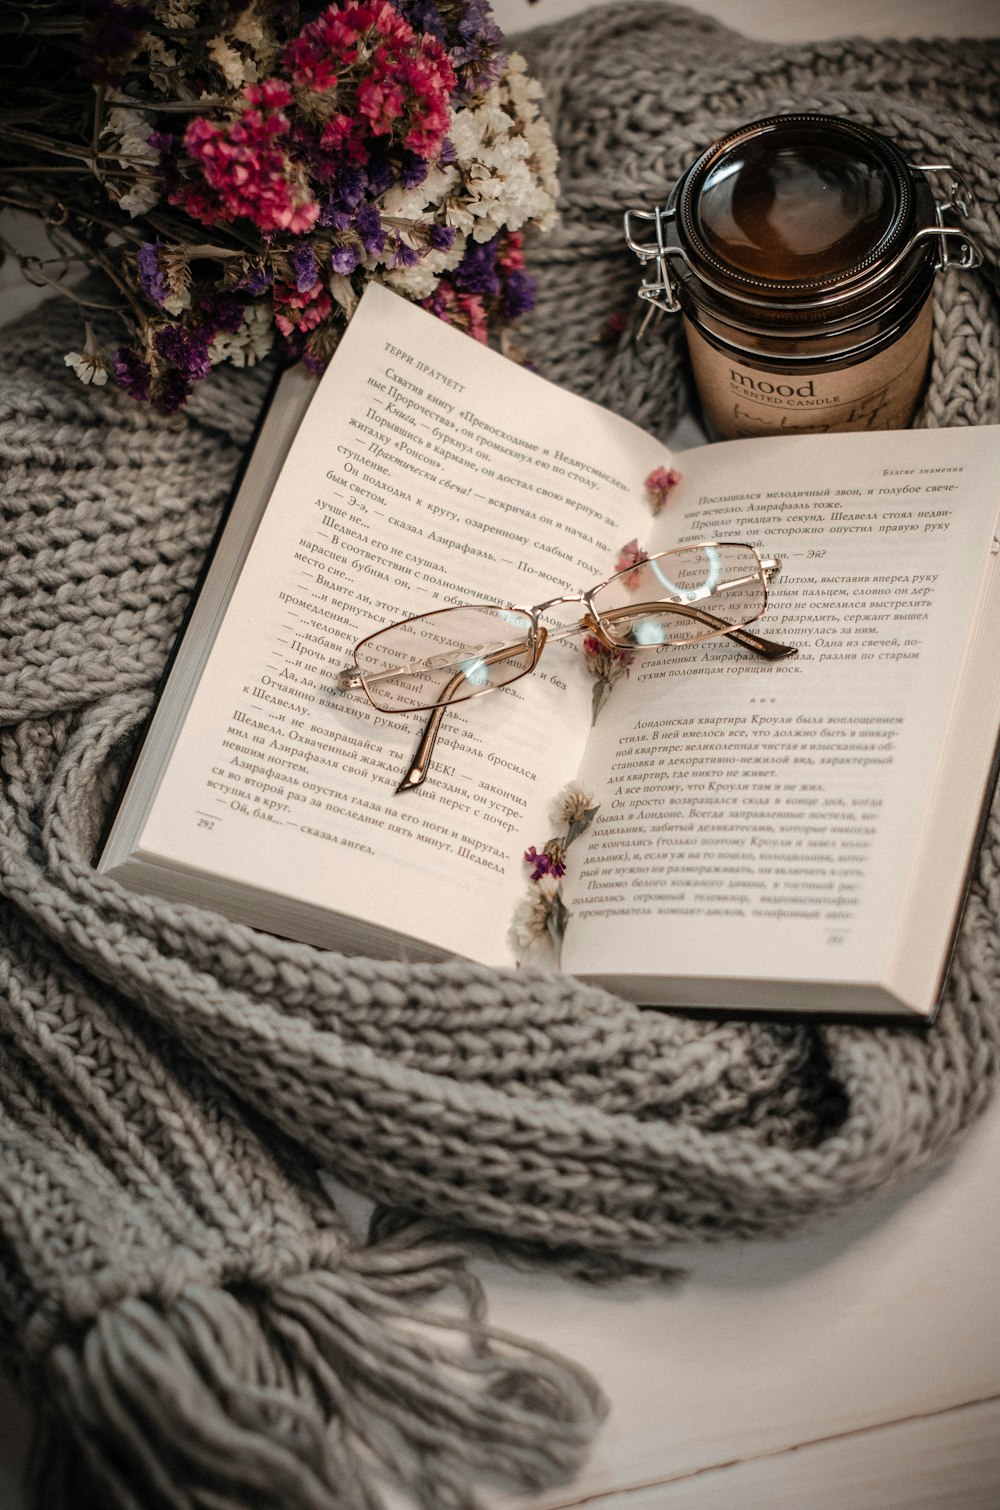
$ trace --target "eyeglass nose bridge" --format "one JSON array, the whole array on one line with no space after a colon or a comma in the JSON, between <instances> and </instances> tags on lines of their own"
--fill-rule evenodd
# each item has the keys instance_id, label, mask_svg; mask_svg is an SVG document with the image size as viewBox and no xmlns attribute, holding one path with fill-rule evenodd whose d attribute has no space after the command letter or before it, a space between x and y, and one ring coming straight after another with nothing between
<instances>
[{"instance_id":1,"label":"eyeglass nose bridge","mask_svg":"<svg viewBox=\"0 0 1000 1510\"><path fill-rule=\"evenodd\" d=\"M586 632L594 634L606 648L615 649L615 643L610 639L590 601L593 593L600 587L583 592L563 595L521 611L531 614L535 633L542 636L532 668L536 666L545 640L558 641ZM584 615L571 623L548 629L540 624L539 617L542 613L566 604L584 605Z\"/></svg>"},{"instance_id":2,"label":"eyeglass nose bridge","mask_svg":"<svg viewBox=\"0 0 1000 1510\"><path fill-rule=\"evenodd\" d=\"M536 616L542 613L565 604L585 603L586 593L573 593L558 596L536 605L531 609L523 610Z\"/></svg>"}]
</instances>

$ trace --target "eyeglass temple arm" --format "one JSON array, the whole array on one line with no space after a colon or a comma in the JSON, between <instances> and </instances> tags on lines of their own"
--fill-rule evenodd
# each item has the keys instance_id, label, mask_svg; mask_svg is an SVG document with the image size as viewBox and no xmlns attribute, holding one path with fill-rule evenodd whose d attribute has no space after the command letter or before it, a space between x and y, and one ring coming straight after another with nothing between
<instances>
[{"instance_id":1,"label":"eyeglass temple arm","mask_svg":"<svg viewBox=\"0 0 1000 1510\"><path fill-rule=\"evenodd\" d=\"M692 605L670 604L669 611L695 619L767 660L780 660L797 654L797 647L790 646L762 637L743 627L727 626L726 621ZM600 623L588 617L565 629L549 631L549 640L559 640L578 634L582 631L600 634ZM664 607L663 602L654 602L647 605L635 604L606 612L602 616L610 621L634 615L638 611L648 610L662 612ZM620 648L609 641L611 648Z\"/></svg>"},{"instance_id":2,"label":"eyeglass temple arm","mask_svg":"<svg viewBox=\"0 0 1000 1510\"><path fill-rule=\"evenodd\" d=\"M744 627L726 627L726 621L718 618L704 610L694 609L687 605L679 605L676 611L686 614L721 631L722 636L729 638L743 647L768 660L779 660L798 654L798 648L768 639L755 633Z\"/></svg>"},{"instance_id":3,"label":"eyeglass temple arm","mask_svg":"<svg viewBox=\"0 0 1000 1510\"><path fill-rule=\"evenodd\" d=\"M459 671L447 684L441 695L444 700L440 705L432 709L417 744L405 775L395 790L396 795L415 789L422 785L429 771L432 755L444 716L449 709L451 696L465 681L465 674ZM485 664L491 665L511 657L524 655L526 647L522 644L500 648L482 658ZM526 670L533 670L538 661L547 636L545 628L539 628L531 644L533 655L531 666Z\"/></svg>"},{"instance_id":4,"label":"eyeglass temple arm","mask_svg":"<svg viewBox=\"0 0 1000 1510\"><path fill-rule=\"evenodd\" d=\"M417 744L406 772L395 789L395 794L401 794L414 789L422 785L428 773L433 752L444 716L449 709L445 706L438 706L431 711Z\"/></svg>"},{"instance_id":5,"label":"eyeglass temple arm","mask_svg":"<svg viewBox=\"0 0 1000 1510\"><path fill-rule=\"evenodd\" d=\"M758 635L744 628L737 628L723 631L725 636L761 657L771 661L781 660L796 655L799 647L783 644ZM711 615L701 615L706 620L710 620Z\"/></svg>"}]
</instances>

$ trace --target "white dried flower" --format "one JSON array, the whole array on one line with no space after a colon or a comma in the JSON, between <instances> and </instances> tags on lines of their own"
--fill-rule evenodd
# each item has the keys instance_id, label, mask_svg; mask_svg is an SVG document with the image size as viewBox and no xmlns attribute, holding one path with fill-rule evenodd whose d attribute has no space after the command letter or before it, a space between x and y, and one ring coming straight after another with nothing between
<instances>
[{"instance_id":1,"label":"white dried flower","mask_svg":"<svg viewBox=\"0 0 1000 1510\"><path fill-rule=\"evenodd\" d=\"M553 828L567 828L575 822L579 822L594 806L593 792L575 782L570 782L560 790L552 804L549 815Z\"/></svg>"},{"instance_id":2,"label":"white dried flower","mask_svg":"<svg viewBox=\"0 0 1000 1510\"><path fill-rule=\"evenodd\" d=\"M206 49L232 90L240 90L247 85L259 82L259 70L253 58L244 57L241 53L222 37L216 37L209 42Z\"/></svg>"},{"instance_id":3,"label":"white dried flower","mask_svg":"<svg viewBox=\"0 0 1000 1510\"><path fill-rule=\"evenodd\" d=\"M523 961L530 955L535 962L555 962L555 953L549 933L549 919L560 887L557 878L546 876L531 884L530 890L515 909L507 936L507 942L516 958Z\"/></svg>"},{"instance_id":4,"label":"white dried flower","mask_svg":"<svg viewBox=\"0 0 1000 1510\"><path fill-rule=\"evenodd\" d=\"M193 30L197 23L196 11L198 0L157 0L155 8L156 19L171 30Z\"/></svg>"},{"instance_id":5,"label":"white dried flower","mask_svg":"<svg viewBox=\"0 0 1000 1510\"><path fill-rule=\"evenodd\" d=\"M78 377L85 385L102 386L107 382L108 373L101 359L89 357L85 354L74 352L68 352L64 358L65 364L73 369Z\"/></svg>"},{"instance_id":6,"label":"white dried flower","mask_svg":"<svg viewBox=\"0 0 1000 1510\"><path fill-rule=\"evenodd\" d=\"M431 221L435 219L433 212L446 196L458 187L458 174L454 167L431 166L420 184L412 188L396 185L387 190L379 202L380 213L385 217L416 221Z\"/></svg>"},{"instance_id":7,"label":"white dried flower","mask_svg":"<svg viewBox=\"0 0 1000 1510\"><path fill-rule=\"evenodd\" d=\"M144 46L148 60L150 81L156 91L169 98L176 90L176 73L180 65L178 53L152 32L147 32L144 38Z\"/></svg>"},{"instance_id":8,"label":"white dried flower","mask_svg":"<svg viewBox=\"0 0 1000 1510\"><path fill-rule=\"evenodd\" d=\"M456 112L449 131L463 185L447 212L447 220L478 241L486 241L505 228L515 232L530 222L545 230L554 223L558 183L556 175L557 153L548 125L540 115L535 102L542 90L526 73L524 58L512 53L506 73L479 105Z\"/></svg>"},{"instance_id":9,"label":"white dried flower","mask_svg":"<svg viewBox=\"0 0 1000 1510\"><path fill-rule=\"evenodd\" d=\"M274 338L274 330L271 312L264 300L246 304L242 324L236 332L218 332L209 347L209 358L214 366L226 360L238 367L249 367L255 365L270 351Z\"/></svg>"},{"instance_id":10,"label":"white dried flower","mask_svg":"<svg viewBox=\"0 0 1000 1510\"><path fill-rule=\"evenodd\" d=\"M85 325L85 340L83 352L72 351L65 355L64 361L84 384L99 387L107 384L108 374L104 358L91 326L88 321Z\"/></svg>"},{"instance_id":11,"label":"white dried flower","mask_svg":"<svg viewBox=\"0 0 1000 1510\"><path fill-rule=\"evenodd\" d=\"M380 279L388 287L412 300L418 300L429 297L436 289L441 272L428 264L430 254L428 254L412 267L384 270Z\"/></svg>"},{"instance_id":12,"label":"white dried flower","mask_svg":"<svg viewBox=\"0 0 1000 1510\"><path fill-rule=\"evenodd\" d=\"M148 140L154 129L153 121L143 112L119 107L110 111L102 136L102 142L107 141L106 151L130 177L130 186L124 193L116 176L101 175L108 192L121 208L134 218L147 213L159 201L160 189L157 179L159 168L159 156Z\"/></svg>"},{"instance_id":13,"label":"white dried flower","mask_svg":"<svg viewBox=\"0 0 1000 1510\"><path fill-rule=\"evenodd\" d=\"M431 167L421 185L411 189L395 186L387 191L378 205L385 224L402 228L441 223L441 206L448 206L459 184L457 169ZM463 235L456 235L453 245L446 250L427 248L413 267L392 268L393 242L391 237L386 237L386 246L381 253L367 255L361 263L366 270L384 269L383 278L387 285L413 299L421 299L433 293L441 275L459 266L467 244ZM415 244L421 244L418 230L409 238ZM449 225L454 223L446 209L445 219ZM467 217L471 229L471 217Z\"/></svg>"},{"instance_id":14,"label":"white dried flower","mask_svg":"<svg viewBox=\"0 0 1000 1510\"><path fill-rule=\"evenodd\" d=\"M275 49L274 36L266 26L253 3L241 11L233 20L231 28L233 37L247 46L258 59L262 59L268 68Z\"/></svg>"}]
</instances>

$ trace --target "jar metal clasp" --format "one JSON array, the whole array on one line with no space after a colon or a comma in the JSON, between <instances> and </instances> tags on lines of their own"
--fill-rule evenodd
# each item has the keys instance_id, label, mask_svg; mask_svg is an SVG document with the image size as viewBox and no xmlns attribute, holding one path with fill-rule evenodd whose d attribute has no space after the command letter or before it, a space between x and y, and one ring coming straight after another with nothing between
<instances>
[{"instance_id":1,"label":"jar metal clasp","mask_svg":"<svg viewBox=\"0 0 1000 1510\"><path fill-rule=\"evenodd\" d=\"M655 312L678 313L681 307L669 269L668 256L678 254L678 248L668 249L665 233L665 225L674 218L674 209L658 206L651 210L627 210L624 217L624 231L626 242L644 269L651 263L655 265L655 277L643 277L636 295L650 305L639 331L642 336ZM637 222L652 224L654 231L653 239L639 239Z\"/></svg>"},{"instance_id":2,"label":"jar metal clasp","mask_svg":"<svg viewBox=\"0 0 1000 1510\"><path fill-rule=\"evenodd\" d=\"M935 197L935 225L924 227L915 234L914 241L922 239L938 239L937 271L942 271L953 268L970 269L979 267L983 261L983 254L978 244L966 230L950 223L945 217L950 212L964 220L969 216L973 202L973 196L958 170L950 163L914 164L916 170L928 176L939 173L950 175L947 203L943 203ZM950 243L957 240L960 248L953 254Z\"/></svg>"}]
</instances>

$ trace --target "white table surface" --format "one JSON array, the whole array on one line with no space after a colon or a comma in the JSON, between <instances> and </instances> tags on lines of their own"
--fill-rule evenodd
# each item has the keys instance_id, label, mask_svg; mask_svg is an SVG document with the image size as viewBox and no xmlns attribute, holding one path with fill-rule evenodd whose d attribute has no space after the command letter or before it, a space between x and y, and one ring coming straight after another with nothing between
<instances>
[{"instance_id":1,"label":"white table surface","mask_svg":"<svg viewBox=\"0 0 1000 1510\"><path fill-rule=\"evenodd\" d=\"M592 1368L611 1401L611 1413L585 1467L571 1486L540 1496L492 1501L500 1510L820 1510L998 1510L1000 1492L1000 1101L984 1117L951 1162L895 1198L878 1202L818 1233L781 1242L737 1243L673 1255L690 1269L684 1285L663 1291L628 1284L602 1291L483 1263L475 1266L487 1285L492 1323L554 1346ZM860 33L872 36L1000 36L998 0L802 0L700 0L692 6L761 39L797 41ZM0 1510L23 1510L18 1483L30 1429L30 1412L0 1380ZM495 17L508 33L589 9L588 0L494 0ZM5 277L0 286L9 316L19 300Z\"/></svg>"}]
</instances>

